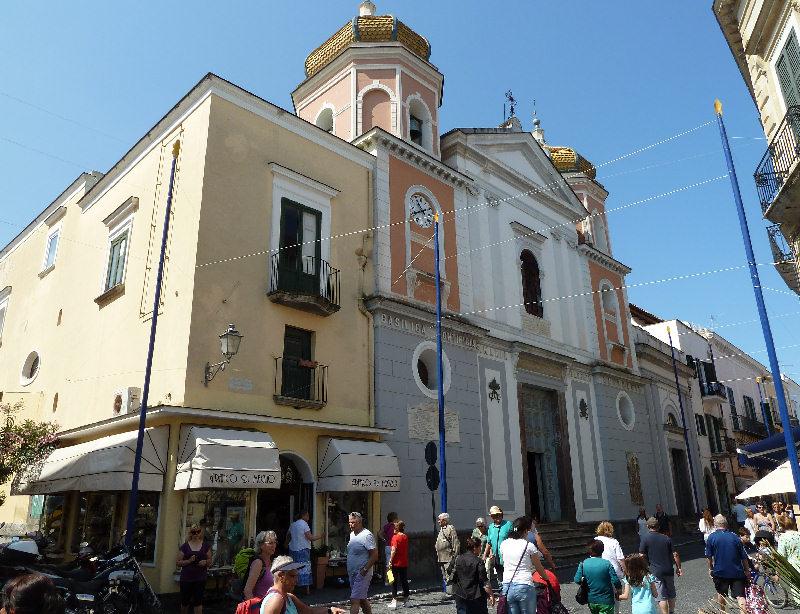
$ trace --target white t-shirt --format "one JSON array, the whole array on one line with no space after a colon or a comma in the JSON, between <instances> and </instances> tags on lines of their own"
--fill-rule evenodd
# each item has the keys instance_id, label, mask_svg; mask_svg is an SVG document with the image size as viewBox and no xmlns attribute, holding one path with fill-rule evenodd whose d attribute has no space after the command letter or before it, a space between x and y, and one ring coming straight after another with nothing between
<instances>
[{"instance_id":1,"label":"white t-shirt","mask_svg":"<svg viewBox=\"0 0 800 614\"><path fill-rule=\"evenodd\" d=\"M703 517L699 522L699 531L703 533L704 541L708 541L708 536L716 530L714 527L713 523L709 525Z\"/></svg>"},{"instance_id":2,"label":"white t-shirt","mask_svg":"<svg viewBox=\"0 0 800 614\"><path fill-rule=\"evenodd\" d=\"M621 580L624 576L619 560L625 558L625 557L618 540L612 537L602 536L596 536L596 539L600 541L604 544L604 549L602 554L602 558L609 561L614 568L618 578Z\"/></svg>"},{"instance_id":3,"label":"white t-shirt","mask_svg":"<svg viewBox=\"0 0 800 614\"><path fill-rule=\"evenodd\" d=\"M512 582L516 584L522 584L533 585L533 564L531 560L531 555L539 556L539 551L536 546L525 539L517 539L507 538L500 544L500 551L503 562L503 583Z\"/></svg>"},{"instance_id":4,"label":"white t-shirt","mask_svg":"<svg viewBox=\"0 0 800 614\"><path fill-rule=\"evenodd\" d=\"M312 548L311 547L311 541L306 537L305 533L310 532L310 528L308 524L304 519L300 518L291 524L289 530L291 536L290 549L294 551L298 551Z\"/></svg>"}]
</instances>

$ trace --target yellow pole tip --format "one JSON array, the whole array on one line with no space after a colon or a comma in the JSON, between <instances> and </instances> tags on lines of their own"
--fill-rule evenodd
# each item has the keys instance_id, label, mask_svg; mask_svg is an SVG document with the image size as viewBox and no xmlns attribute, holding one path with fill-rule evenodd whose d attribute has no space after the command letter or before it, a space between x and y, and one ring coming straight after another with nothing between
<instances>
[{"instance_id":1,"label":"yellow pole tip","mask_svg":"<svg viewBox=\"0 0 800 614\"><path fill-rule=\"evenodd\" d=\"M174 144L172 154L175 159L178 155L180 151L180 140L177 140Z\"/></svg>"},{"instance_id":2,"label":"yellow pole tip","mask_svg":"<svg viewBox=\"0 0 800 614\"><path fill-rule=\"evenodd\" d=\"M759 384L761 380L761 378L759 377L757 377L756 380Z\"/></svg>"},{"instance_id":3,"label":"yellow pole tip","mask_svg":"<svg viewBox=\"0 0 800 614\"><path fill-rule=\"evenodd\" d=\"M439 217L438 212L435 212L434 215L434 221L438 223L439 221Z\"/></svg>"},{"instance_id":4,"label":"yellow pole tip","mask_svg":"<svg viewBox=\"0 0 800 614\"><path fill-rule=\"evenodd\" d=\"M714 103L715 113L715 114L720 115L722 114L722 104L719 99L716 99Z\"/></svg>"},{"instance_id":5,"label":"yellow pole tip","mask_svg":"<svg viewBox=\"0 0 800 614\"><path fill-rule=\"evenodd\" d=\"M667 332L670 333L671 331L671 330L670 326L667 326Z\"/></svg>"}]
</instances>

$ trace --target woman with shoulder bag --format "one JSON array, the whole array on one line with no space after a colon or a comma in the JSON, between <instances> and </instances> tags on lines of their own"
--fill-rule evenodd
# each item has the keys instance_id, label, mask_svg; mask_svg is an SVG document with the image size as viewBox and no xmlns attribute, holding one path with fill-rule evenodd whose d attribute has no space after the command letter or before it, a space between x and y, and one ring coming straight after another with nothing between
<instances>
[{"instance_id":1,"label":"woman with shoulder bag","mask_svg":"<svg viewBox=\"0 0 800 614\"><path fill-rule=\"evenodd\" d=\"M512 529L500 547L500 552L504 565L500 599L498 605L498 614L505 614L506 606L508 614L536 614L537 592L533 580L533 569L537 571L542 578L547 577L539 556L539 551L534 544L527 541L527 537L532 525L531 517L523 516L518 518L513 522Z\"/></svg>"},{"instance_id":2,"label":"woman with shoulder bag","mask_svg":"<svg viewBox=\"0 0 800 614\"><path fill-rule=\"evenodd\" d=\"M466 539L466 551L455 559L447 571L453 574L452 586L455 599L457 614L488 614L487 603L487 595L491 605L495 606L495 599L489 579L487 575L485 563L481 559L482 543L479 537L472 536Z\"/></svg>"},{"instance_id":3,"label":"woman with shoulder bag","mask_svg":"<svg viewBox=\"0 0 800 614\"><path fill-rule=\"evenodd\" d=\"M581 562L575 575L574 581L581 584L585 582L588 587L588 606L592 614L614 614L617 592L621 590L621 582L616 573L612 564L602 557L604 548L603 542L594 538L586 545L590 557ZM579 604L583 601L576 598Z\"/></svg>"}]
</instances>

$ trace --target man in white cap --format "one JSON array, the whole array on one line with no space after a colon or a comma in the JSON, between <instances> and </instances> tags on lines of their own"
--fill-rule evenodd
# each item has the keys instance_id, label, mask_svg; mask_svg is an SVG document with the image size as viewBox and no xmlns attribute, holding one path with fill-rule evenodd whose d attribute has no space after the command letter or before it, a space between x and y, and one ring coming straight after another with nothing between
<instances>
[{"instance_id":1,"label":"man in white cap","mask_svg":"<svg viewBox=\"0 0 800 614\"><path fill-rule=\"evenodd\" d=\"M503 519L503 511L497 505L490 507L489 514L494 522L489 526L487 534L487 543L483 553L482 560L489 558L500 583L503 573L503 562L500 553L500 546L507 537L512 528L512 522Z\"/></svg>"},{"instance_id":2,"label":"man in white cap","mask_svg":"<svg viewBox=\"0 0 800 614\"><path fill-rule=\"evenodd\" d=\"M346 610L336 607L317 606L311 607L305 604L291 592L296 586L299 574L298 570L306 566L305 562L295 562L290 556L279 556L274 559L271 566L271 572L275 582L263 599L260 611L261 614L313 614L346 614Z\"/></svg>"}]
</instances>

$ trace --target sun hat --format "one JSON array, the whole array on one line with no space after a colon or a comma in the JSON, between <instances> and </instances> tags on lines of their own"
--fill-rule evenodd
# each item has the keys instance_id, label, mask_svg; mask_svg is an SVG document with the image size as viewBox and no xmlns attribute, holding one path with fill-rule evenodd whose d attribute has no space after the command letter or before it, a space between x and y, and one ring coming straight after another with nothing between
<instances>
[{"instance_id":1,"label":"sun hat","mask_svg":"<svg viewBox=\"0 0 800 614\"><path fill-rule=\"evenodd\" d=\"M306 566L306 563L300 562L295 562L290 556L278 556L273 562L270 570L273 575L280 571L288 571L300 569Z\"/></svg>"},{"instance_id":2,"label":"sun hat","mask_svg":"<svg viewBox=\"0 0 800 614\"><path fill-rule=\"evenodd\" d=\"M503 511L496 505L491 507L489 511L489 515L491 516L499 514L503 515Z\"/></svg>"}]
</instances>

